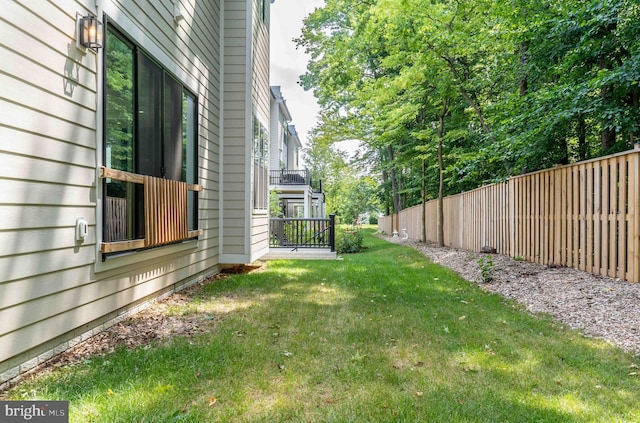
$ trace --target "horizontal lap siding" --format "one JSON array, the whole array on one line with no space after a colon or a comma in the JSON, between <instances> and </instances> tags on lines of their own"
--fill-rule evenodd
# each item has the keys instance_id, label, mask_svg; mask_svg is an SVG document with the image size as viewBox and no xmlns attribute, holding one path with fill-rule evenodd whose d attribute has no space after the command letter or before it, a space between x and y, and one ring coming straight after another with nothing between
<instances>
[{"instance_id":1,"label":"horizontal lap siding","mask_svg":"<svg viewBox=\"0 0 640 423\"><path fill-rule=\"evenodd\" d=\"M252 82L253 84L252 95L256 110L266 128L270 128L270 100L269 71L269 32L268 23L270 2L264 1L266 9L266 18L261 18L261 12L258 7L260 2L253 0L253 21L252 19L254 38L256 43L253 47L253 75ZM268 234L268 220L265 215L253 214L251 225L251 260L257 258L261 252L265 252L268 248L269 239ZM252 189L256 190L260 188L252 185ZM255 171L255 166L250 167ZM254 181L253 177L249 180Z\"/></svg>"},{"instance_id":2,"label":"horizontal lap siding","mask_svg":"<svg viewBox=\"0 0 640 423\"><path fill-rule=\"evenodd\" d=\"M265 251L268 244L268 220L260 213L252 213L252 170L253 166L252 151L252 110L255 106L255 111L263 124L268 128L270 99L269 80L269 39L268 30L258 14L258 2L253 0L226 0L224 4L225 43L224 50L224 145L222 205L221 211L223 236L221 249L224 259L230 262L254 260ZM246 48L251 49L251 56L247 56ZM254 37L247 33L254 32ZM252 91L248 97L247 90Z\"/></svg>"},{"instance_id":3,"label":"horizontal lap siding","mask_svg":"<svg viewBox=\"0 0 640 423\"><path fill-rule=\"evenodd\" d=\"M130 36L137 42L151 43L169 61L173 72L197 94L199 101L198 182L205 188L199 195L199 228L204 230L199 242L185 248L168 247L153 254L137 253L144 261L130 261L112 269L96 272L98 232L96 179L97 155L96 114L97 94L96 77L97 61L94 53L84 53L74 47L76 13L87 14L94 2L50 2L15 1L4 3L0 21L0 38L5 40L0 49L0 107L4 111L0 116L0 373L37 355L79 331L85 331L131 306L204 273L215 271L218 261L218 227L220 83L219 2L180 1L185 19L177 26L173 23L173 4L158 0L146 2L142 9L133 2L106 2L105 11L118 11L109 17L118 22L118 16L125 16L138 30ZM89 222L89 236L82 244L75 241L75 219L82 216Z\"/></svg>"},{"instance_id":4,"label":"horizontal lap siding","mask_svg":"<svg viewBox=\"0 0 640 423\"><path fill-rule=\"evenodd\" d=\"M246 244L248 223L247 204L247 192L250 188L248 181L249 153L247 128L251 129L251 104L247 102L248 76L246 45L252 41L247 38L247 0L224 0L224 76L225 80L224 93L224 144L222 206L222 226L223 238L222 253L230 255L247 255ZM229 79L232 83L226 84Z\"/></svg>"},{"instance_id":5,"label":"horizontal lap siding","mask_svg":"<svg viewBox=\"0 0 640 423\"><path fill-rule=\"evenodd\" d=\"M504 183L490 185L444 199L444 222L445 242L447 246L478 251L485 245L494 247L500 253L547 265L563 265L605 276L640 282L640 198L639 189L640 167L640 150L628 152L515 177ZM411 238L421 239L422 223L414 216L422 210L421 205L400 212L397 216L389 216L381 218L379 226L389 233L394 229L407 229ZM437 199L426 203L427 241L437 242ZM397 227L397 220L404 226Z\"/></svg>"},{"instance_id":6,"label":"horizontal lap siding","mask_svg":"<svg viewBox=\"0 0 640 423\"><path fill-rule=\"evenodd\" d=\"M4 88L0 94L0 178L0 319L0 373L12 365L10 358L74 328L73 323L57 333L47 333L51 327L48 321L36 326L33 319L47 319L57 315L68 321L74 307L52 301L63 291L73 296L78 287L94 280L92 266L96 258L95 184L96 168L96 97L95 56L91 53L84 55L75 49L75 9L64 10L42 1L36 9L33 2L13 1L3 5L0 30L4 45L0 47L0 83ZM82 245L75 242L75 219L81 216L88 219L90 230L88 238ZM23 51L37 51L38 55L24 55ZM87 298L86 303L91 304L96 298ZM29 28L29 34L19 28Z\"/></svg>"}]
</instances>

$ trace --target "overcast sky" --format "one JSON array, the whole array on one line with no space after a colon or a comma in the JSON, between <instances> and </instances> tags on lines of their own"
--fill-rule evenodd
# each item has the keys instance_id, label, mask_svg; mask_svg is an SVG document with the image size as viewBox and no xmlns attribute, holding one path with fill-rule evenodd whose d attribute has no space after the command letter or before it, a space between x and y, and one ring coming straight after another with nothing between
<instances>
[{"instance_id":1,"label":"overcast sky","mask_svg":"<svg viewBox=\"0 0 640 423\"><path fill-rule=\"evenodd\" d=\"M270 86L282 86L282 92L292 117L292 122L296 127L303 145L307 147L307 134L316 124L319 109L311 91L305 91L297 84L299 76L306 72L307 57L302 49L296 49L295 43L291 40L300 36L304 18L316 8L324 5L324 0L277 0L271 6L271 30L270 34L271 44L271 65Z\"/></svg>"}]
</instances>

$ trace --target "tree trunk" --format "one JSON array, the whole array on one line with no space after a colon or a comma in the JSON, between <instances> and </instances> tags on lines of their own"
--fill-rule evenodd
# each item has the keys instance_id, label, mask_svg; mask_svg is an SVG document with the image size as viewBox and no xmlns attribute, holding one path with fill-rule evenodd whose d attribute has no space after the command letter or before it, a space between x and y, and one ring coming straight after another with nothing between
<instances>
[{"instance_id":1,"label":"tree trunk","mask_svg":"<svg viewBox=\"0 0 640 423\"><path fill-rule=\"evenodd\" d=\"M448 107L449 99L446 99L444 103L442 111L439 116L438 139L438 153L439 175L438 211L438 245L443 248L445 244L444 241L444 171L443 148L444 124L444 119L448 111Z\"/></svg>"},{"instance_id":2,"label":"tree trunk","mask_svg":"<svg viewBox=\"0 0 640 423\"><path fill-rule=\"evenodd\" d=\"M519 92L520 96L525 96L528 91L528 81L526 67L528 60L528 46L525 44L519 44L519 54L520 58L521 72L519 86Z\"/></svg>"},{"instance_id":3,"label":"tree trunk","mask_svg":"<svg viewBox=\"0 0 640 423\"><path fill-rule=\"evenodd\" d=\"M400 172L396 173L397 180L397 184L399 195L399 209L397 210L404 210L406 207L406 195L407 195L405 191L404 176L403 172Z\"/></svg>"},{"instance_id":4,"label":"tree trunk","mask_svg":"<svg viewBox=\"0 0 640 423\"><path fill-rule=\"evenodd\" d=\"M456 81L460 91L462 95L465 99L467 103L471 106L474 111L483 130L490 138L492 142L495 142L495 139L488 126L486 123L481 109L477 102L472 99L471 96L464 86L463 82L460 78L455 63L454 59L448 57L448 56L444 58L448 63L453 76Z\"/></svg>"},{"instance_id":5,"label":"tree trunk","mask_svg":"<svg viewBox=\"0 0 640 423\"><path fill-rule=\"evenodd\" d=\"M632 108L636 110L640 107L640 87L635 87L632 91L630 95L630 100L629 102ZM637 138L637 134L635 130L630 130L629 137L630 147L633 148L635 143L638 142Z\"/></svg>"},{"instance_id":6,"label":"tree trunk","mask_svg":"<svg viewBox=\"0 0 640 423\"><path fill-rule=\"evenodd\" d=\"M426 217L426 166L425 161L426 160L422 159L422 187L421 191L422 209L421 221L422 225L422 242L427 242Z\"/></svg>"},{"instance_id":7,"label":"tree trunk","mask_svg":"<svg viewBox=\"0 0 640 423\"><path fill-rule=\"evenodd\" d=\"M385 194L385 214L386 216L390 216L391 209L389 201L389 197ZM383 183L387 182L389 178L388 173L385 169L384 171L383 169L382 174Z\"/></svg>"},{"instance_id":8,"label":"tree trunk","mask_svg":"<svg viewBox=\"0 0 640 423\"><path fill-rule=\"evenodd\" d=\"M569 148L567 140L567 137L562 136L559 140L559 144L562 151L562 156L558 162L558 164L565 165L569 164Z\"/></svg>"},{"instance_id":9,"label":"tree trunk","mask_svg":"<svg viewBox=\"0 0 640 423\"><path fill-rule=\"evenodd\" d=\"M587 136L587 129L585 120L584 116L580 116L578 122L577 126L578 148L578 157L579 161L583 161L587 159L588 155L588 147L586 138Z\"/></svg>"},{"instance_id":10,"label":"tree trunk","mask_svg":"<svg viewBox=\"0 0 640 423\"><path fill-rule=\"evenodd\" d=\"M616 141L616 133L615 129L611 129L604 127L601 132L601 147L603 152L607 152L614 145ZM608 124L605 122L603 122L603 125Z\"/></svg>"},{"instance_id":11,"label":"tree trunk","mask_svg":"<svg viewBox=\"0 0 640 423\"><path fill-rule=\"evenodd\" d=\"M601 147L603 152L607 151L615 144L616 138L616 133L615 129L609 129L609 124L611 123L603 120L601 124L602 125L601 134ZM601 88L601 97L604 104L608 103L613 95L613 85L606 85ZM610 68L609 63L604 59L600 61L599 68L601 70Z\"/></svg>"},{"instance_id":12,"label":"tree trunk","mask_svg":"<svg viewBox=\"0 0 640 423\"><path fill-rule=\"evenodd\" d=\"M389 160L391 164L391 176L390 174L391 180L393 201L394 213L398 213L401 209L400 208L400 201L399 194L397 177L395 168L395 164L393 163L394 157L393 151L393 147L390 145L386 147L389 156Z\"/></svg>"}]
</instances>

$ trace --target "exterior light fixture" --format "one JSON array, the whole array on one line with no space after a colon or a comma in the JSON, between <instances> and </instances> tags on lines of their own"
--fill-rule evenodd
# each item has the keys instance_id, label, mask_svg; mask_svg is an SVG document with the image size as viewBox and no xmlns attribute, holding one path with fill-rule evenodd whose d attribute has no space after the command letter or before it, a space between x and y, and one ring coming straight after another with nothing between
<instances>
[{"instance_id":1,"label":"exterior light fixture","mask_svg":"<svg viewBox=\"0 0 640 423\"><path fill-rule=\"evenodd\" d=\"M80 18L79 35L80 44L84 47L94 49L98 49L103 47L103 43L102 24L95 15L88 15Z\"/></svg>"},{"instance_id":2,"label":"exterior light fixture","mask_svg":"<svg viewBox=\"0 0 640 423\"><path fill-rule=\"evenodd\" d=\"M174 6L173 11L173 15L174 21L177 25L181 20L184 20L184 14L183 14L179 5L179 3L175 3Z\"/></svg>"}]
</instances>

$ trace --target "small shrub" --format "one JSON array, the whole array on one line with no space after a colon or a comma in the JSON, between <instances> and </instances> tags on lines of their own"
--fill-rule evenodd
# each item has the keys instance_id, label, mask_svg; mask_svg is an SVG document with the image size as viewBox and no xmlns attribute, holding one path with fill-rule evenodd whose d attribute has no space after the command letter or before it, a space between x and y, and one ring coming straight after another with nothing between
<instances>
[{"instance_id":1,"label":"small shrub","mask_svg":"<svg viewBox=\"0 0 640 423\"><path fill-rule=\"evenodd\" d=\"M482 283L489 283L493 281L494 277L493 273L494 269L494 262L490 259L486 259L482 258L477 261L481 269Z\"/></svg>"},{"instance_id":2,"label":"small shrub","mask_svg":"<svg viewBox=\"0 0 640 423\"><path fill-rule=\"evenodd\" d=\"M362 249L363 239L363 235L359 230L350 228L350 229L341 230L336 232L336 250L339 254L356 253L360 252Z\"/></svg>"}]
</instances>

